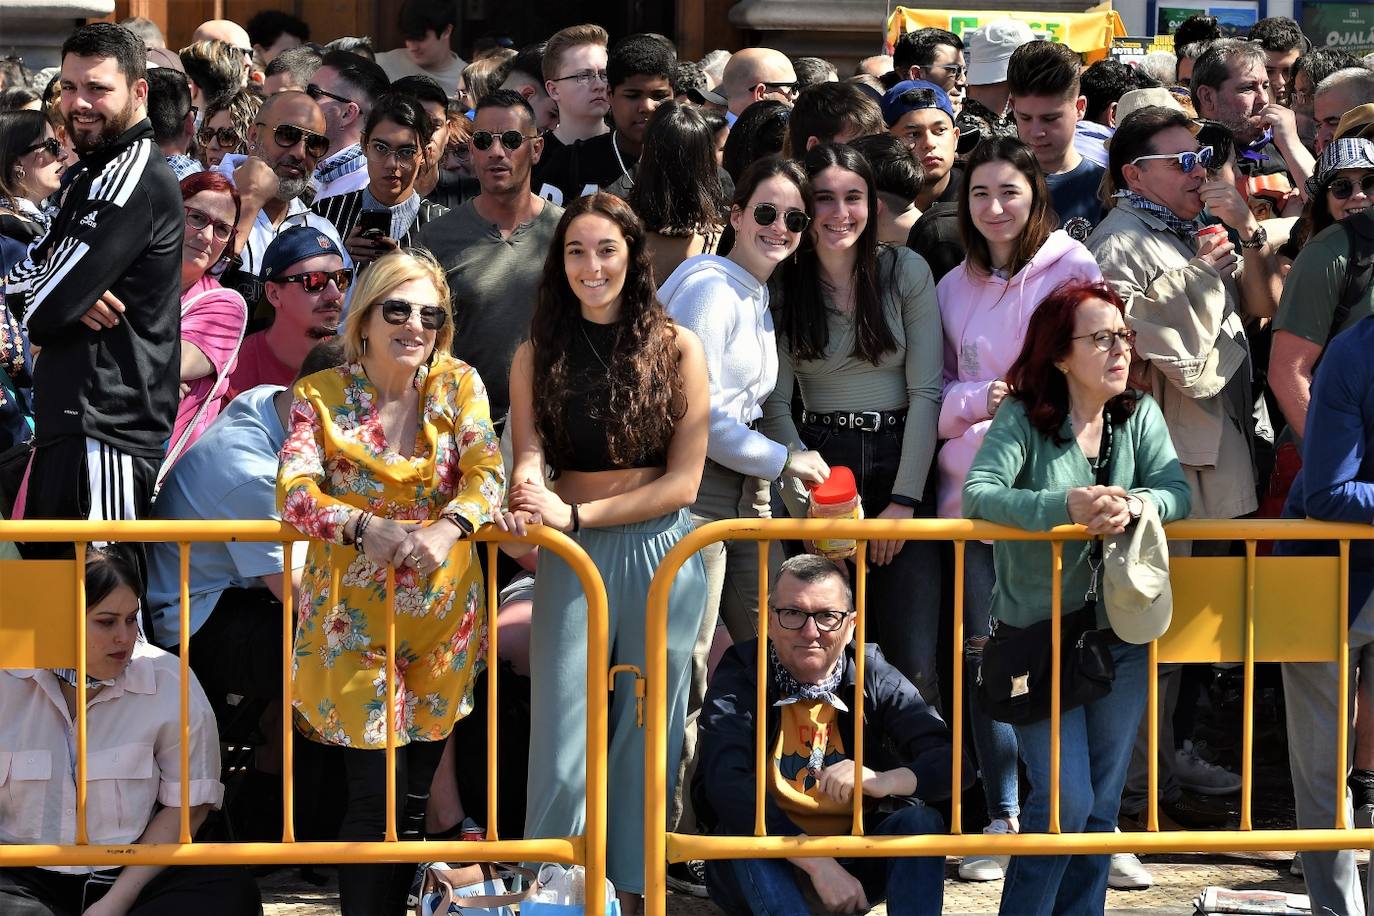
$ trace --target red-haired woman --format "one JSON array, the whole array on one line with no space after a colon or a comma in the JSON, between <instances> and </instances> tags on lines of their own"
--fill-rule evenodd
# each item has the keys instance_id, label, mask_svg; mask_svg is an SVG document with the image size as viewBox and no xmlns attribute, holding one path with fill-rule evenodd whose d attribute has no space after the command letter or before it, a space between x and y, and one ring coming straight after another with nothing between
<instances>
[{"instance_id":1,"label":"red-haired woman","mask_svg":"<svg viewBox=\"0 0 1374 916\"><path fill-rule=\"evenodd\" d=\"M1055 289L1029 318L1023 349L1006 376L1011 392L997 412L967 476L963 491L965 515L1033 531L1076 522L1098 536L1120 533L1133 524L1151 499L1164 523L1188 516L1191 495L1157 404L1150 398L1126 387L1134 334L1126 326L1122 300L1105 284L1075 281ZM1062 714L1060 823L1065 832L1110 832L1115 828L1121 793L1136 731L1146 703L1147 653L1145 645L1118 642L1110 649L1115 662L1115 685L1107 696ZM1002 912L1033 914L1103 912L1110 857L1105 855L1013 857L1003 887ZM1048 542L1000 542L993 547L997 582L991 609L995 620L1021 629L1051 616L1051 547ZM1046 720L1014 727L1031 788L1021 815L1023 832L1047 832L1051 725ZM1080 608L1092 577L1088 542L1064 546L1062 590L1064 611ZM1105 485L1097 485L1098 465L1106 463ZM1110 626L1099 603L1096 626Z\"/></svg>"},{"instance_id":2,"label":"red-haired woman","mask_svg":"<svg viewBox=\"0 0 1374 916\"><path fill-rule=\"evenodd\" d=\"M206 171L190 175L180 182L186 221L181 270L182 287L180 372L182 395L167 455L159 475L159 483L173 464L218 415L244 334L248 308L239 293L221 286L217 278L233 252L233 238L240 211L240 196L232 184L220 172Z\"/></svg>"}]
</instances>

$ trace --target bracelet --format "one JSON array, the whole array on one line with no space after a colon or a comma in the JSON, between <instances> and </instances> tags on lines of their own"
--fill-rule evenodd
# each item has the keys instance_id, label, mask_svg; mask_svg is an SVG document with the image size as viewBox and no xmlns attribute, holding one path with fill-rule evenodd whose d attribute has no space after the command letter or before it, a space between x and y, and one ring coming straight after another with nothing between
<instances>
[{"instance_id":1,"label":"bracelet","mask_svg":"<svg viewBox=\"0 0 1374 916\"><path fill-rule=\"evenodd\" d=\"M365 546L364 542L365 532L371 521L374 517L373 513L365 512L355 528L355 543L359 552L365 552Z\"/></svg>"},{"instance_id":2,"label":"bracelet","mask_svg":"<svg viewBox=\"0 0 1374 916\"><path fill-rule=\"evenodd\" d=\"M580 527L579 504L574 503L570 505L571 515L571 526L570 533L579 533Z\"/></svg>"}]
</instances>

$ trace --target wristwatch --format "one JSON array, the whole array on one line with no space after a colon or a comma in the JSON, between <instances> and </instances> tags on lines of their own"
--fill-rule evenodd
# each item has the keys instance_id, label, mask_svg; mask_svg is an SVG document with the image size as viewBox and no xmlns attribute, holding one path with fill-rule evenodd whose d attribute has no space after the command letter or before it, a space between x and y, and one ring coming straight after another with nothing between
<instances>
[{"instance_id":1,"label":"wristwatch","mask_svg":"<svg viewBox=\"0 0 1374 916\"><path fill-rule=\"evenodd\" d=\"M1261 248L1267 242L1267 231L1261 224L1256 230L1252 236L1248 239L1243 239L1239 242L1241 249L1252 250Z\"/></svg>"},{"instance_id":2,"label":"wristwatch","mask_svg":"<svg viewBox=\"0 0 1374 916\"><path fill-rule=\"evenodd\" d=\"M1143 512L1143 498L1136 494L1130 494L1127 498L1127 504L1132 523L1138 521Z\"/></svg>"}]
</instances>

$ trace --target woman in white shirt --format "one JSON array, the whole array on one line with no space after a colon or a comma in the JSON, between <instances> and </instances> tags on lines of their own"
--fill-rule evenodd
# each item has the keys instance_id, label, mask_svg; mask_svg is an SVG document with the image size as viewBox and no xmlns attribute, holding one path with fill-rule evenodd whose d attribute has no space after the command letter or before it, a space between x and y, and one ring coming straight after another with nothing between
<instances>
[{"instance_id":1,"label":"woman in white shirt","mask_svg":"<svg viewBox=\"0 0 1374 916\"><path fill-rule=\"evenodd\" d=\"M176 844L179 836L181 793L180 661L140 639L138 628L140 583L130 550L115 545L87 551L86 564L87 833L91 845ZM0 843L73 845L76 836L75 731L77 673L71 669L12 669L0 674ZM216 866L188 867L136 866L116 867L52 866L0 869L0 913L17 916L157 916L192 913L202 916L249 916L260 912L260 895L247 871ZM208 701L192 674L189 712L191 825L193 833L223 797L215 719Z\"/></svg>"}]
</instances>

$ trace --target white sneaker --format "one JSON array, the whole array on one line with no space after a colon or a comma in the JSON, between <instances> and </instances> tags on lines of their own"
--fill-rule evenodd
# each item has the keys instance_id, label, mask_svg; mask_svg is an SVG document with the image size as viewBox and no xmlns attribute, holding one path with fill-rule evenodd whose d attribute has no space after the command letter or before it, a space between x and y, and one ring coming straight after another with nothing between
<instances>
[{"instance_id":1,"label":"white sneaker","mask_svg":"<svg viewBox=\"0 0 1374 916\"><path fill-rule=\"evenodd\" d=\"M1108 886L1118 890L1144 890L1152 886L1153 880L1151 873L1144 867L1135 854L1127 852L1111 854Z\"/></svg>"},{"instance_id":2,"label":"white sneaker","mask_svg":"<svg viewBox=\"0 0 1374 916\"><path fill-rule=\"evenodd\" d=\"M958 868L958 878L967 881L990 881L1003 879L1011 856L971 855L964 858ZM1006 819L996 818L982 831L986 835L1011 835L1017 832Z\"/></svg>"},{"instance_id":3,"label":"white sneaker","mask_svg":"<svg viewBox=\"0 0 1374 916\"><path fill-rule=\"evenodd\" d=\"M1185 740L1182 748L1176 751L1175 756L1174 773L1178 784L1183 788L1202 795L1217 796L1236 794L1241 790L1241 777L1220 766L1208 762L1199 755L1198 750L1192 741Z\"/></svg>"}]
</instances>

